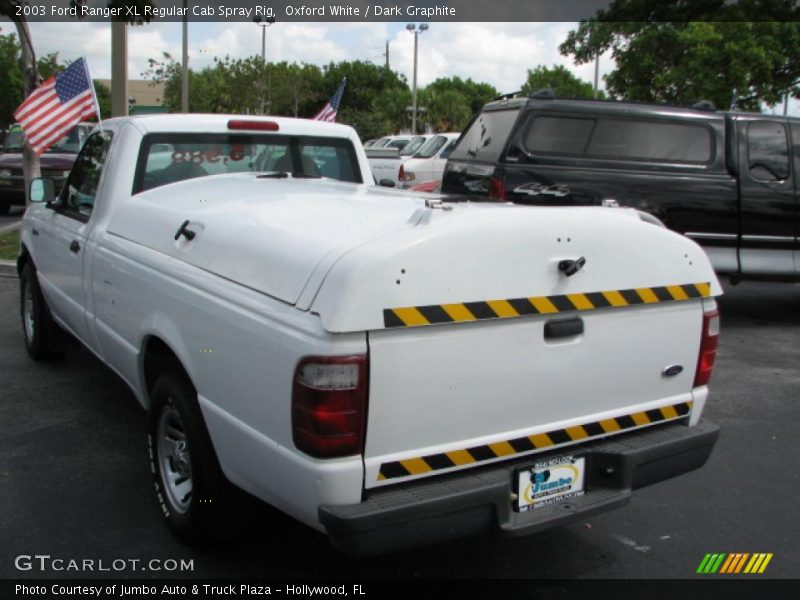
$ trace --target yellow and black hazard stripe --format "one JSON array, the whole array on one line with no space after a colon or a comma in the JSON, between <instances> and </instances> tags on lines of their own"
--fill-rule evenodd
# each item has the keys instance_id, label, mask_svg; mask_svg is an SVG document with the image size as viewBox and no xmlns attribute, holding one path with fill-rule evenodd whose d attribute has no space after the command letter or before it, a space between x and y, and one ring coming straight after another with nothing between
<instances>
[{"instance_id":1,"label":"yellow and black hazard stripe","mask_svg":"<svg viewBox=\"0 0 800 600\"><path fill-rule=\"evenodd\" d=\"M422 474L454 467L468 465L543 449L552 449L562 445L585 441L634 428L686 417L691 412L692 401L677 404L593 422L575 426L479 446L385 463L381 465L378 476L379 481Z\"/></svg>"},{"instance_id":2,"label":"yellow and black hazard stripe","mask_svg":"<svg viewBox=\"0 0 800 600\"><path fill-rule=\"evenodd\" d=\"M686 300L710 296L710 283L699 283L584 293L457 303L383 309L384 323L386 328L423 326L446 323L475 321L488 319L511 318L542 314L549 314L573 311L582 311Z\"/></svg>"}]
</instances>

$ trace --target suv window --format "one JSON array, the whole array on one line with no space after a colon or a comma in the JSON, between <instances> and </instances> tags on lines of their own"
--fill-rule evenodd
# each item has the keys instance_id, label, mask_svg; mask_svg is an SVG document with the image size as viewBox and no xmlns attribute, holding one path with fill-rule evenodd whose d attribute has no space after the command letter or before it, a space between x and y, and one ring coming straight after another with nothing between
<instances>
[{"instance_id":1,"label":"suv window","mask_svg":"<svg viewBox=\"0 0 800 600\"><path fill-rule=\"evenodd\" d=\"M685 163L707 163L713 158L713 131L702 124L670 122L640 119L621 119L604 117L580 118L561 116L536 116L530 123L523 137L523 149L530 154L564 154L582 156L589 158L612 159L618 158L641 161L661 161Z\"/></svg>"},{"instance_id":2,"label":"suv window","mask_svg":"<svg viewBox=\"0 0 800 600\"><path fill-rule=\"evenodd\" d=\"M524 141L525 149L530 153L584 154L595 123L593 119L542 116L534 119L529 128Z\"/></svg>"},{"instance_id":3,"label":"suv window","mask_svg":"<svg viewBox=\"0 0 800 600\"><path fill-rule=\"evenodd\" d=\"M91 215L99 182L106 159L111 137L110 132L99 132L90 136L86 141L73 166L63 192L64 196L64 209L86 217Z\"/></svg>"},{"instance_id":4,"label":"suv window","mask_svg":"<svg viewBox=\"0 0 800 600\"><path fill-rule=\"evenodd\" d=\"M756 121L748 124L747 132L748 146L748 166L751 176L755 179L763 181L778 181L786 179L789 173L789 160L788 143L785 126L781 123L772 121Z\"/></svg>"},{"instance_id":5,"label":"suv window","mask_svg":"<svg viewBox=\"0 0 800 600\"><path fill-rule=\"evenodd\" d=\"M454 160L478 160L488 162L496 162L499 158L506 141L519 113L519 108L504 110L494 110L481 112L473 121L462 135L458 144L451 153L450 158Z\"/></svg>"}]
</instances>

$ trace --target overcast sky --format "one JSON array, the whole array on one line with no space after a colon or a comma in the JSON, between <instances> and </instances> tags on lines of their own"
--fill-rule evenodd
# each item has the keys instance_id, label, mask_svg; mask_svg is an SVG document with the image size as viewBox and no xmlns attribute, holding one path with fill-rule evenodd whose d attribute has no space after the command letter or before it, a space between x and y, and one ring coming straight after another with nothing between
<instances>
[{"instance_id":1,"label":"overcast sky","mask_svg":"<svg viewBox=\"0 0 800 600\"><path fill-rule=\"evenodd\" d=\"M584 81L591 82L594 76L594 64L575 66L570 59L559 54L558 47L576 23L536 22L515 23L431 23L429 30L419 36L419 85L423 86L439 77L457 76L490 83L503 93L517 91L526 79L527 70L540 66L564 65ZM269 61L305 62L320 65L343 60L364 60L383 65L385 42L390 41L390 68L405 74L410 84L413 70L413 35L405 30L405 23L300 23L278 22L267 29L267 57ZM110 78L110 23L69 22L65 23L30 23L36 51L39 55L57 51L61 60L71 60L86 55L95 78ZM252 22L189 23L190 66L195 69L211 64L214 56L245 57L261 53L261 29ZM160 58L162 51L168 51L179 61L181 49L181 23L163 22L129 28L129 79L140 79L149 58ZM601 90L603 86L602 75L614 68L609 56L603 56L600 64ZM0 22L3 34L14 30L10 21ZM790 105L790 114L800 114L800 105L793 101Z\"/></svg>"},{"instance_id":2,"label":"overcast sky","mask_svg":"<svg viewBox=\"0 0 800 600\"><path fill-rule=\"evenodd\" d=\"M575 23L532 22L528 23L431 23L429 30L419 36L419 57L418 78L421 86L439 77L456 75L490 83L503 92L517 91L526 78L527 69L542 65L564 64L588 82L593 80L593 65L574 66L571 60L559 54L558 47ZM334 61L359 59L383 65L385 42L390 41L390 67L406 75L411 83L413 64L413 35L406 31L404 23L278 23L267 29L267 55L269 61L306 62L321 65ZM77 22L73 23L30 23L37 54L58 51L61 60L71 60L86 54L95 78L110 78L110 24ZM244 57L261 53L261 29L251 22L189 23L190 66L195 69L211 64L214 56ZM156 23L129 28L129 77L136 80L146 68L148 58L159 58L161 51L168 51L179 60L181 48L181 23ZM7 21L1 24L4 33L14 30ZM601 73L612 67L608 61L601 61Z\"/></svg>"}]
</instances>

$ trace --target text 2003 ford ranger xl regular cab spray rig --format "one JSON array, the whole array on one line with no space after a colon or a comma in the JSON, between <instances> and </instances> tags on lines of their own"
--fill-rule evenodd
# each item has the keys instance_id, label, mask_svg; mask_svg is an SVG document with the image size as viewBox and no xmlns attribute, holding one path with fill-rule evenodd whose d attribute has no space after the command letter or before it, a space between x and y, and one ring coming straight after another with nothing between
<instances>
[{"instance_id":1,"label":"text 2003 ford ranger xl regular cab spray rig","mask_svg":"<svg viewBox=\"0 0 800 600\"><path fill-rule=\"evenodd\" d=\"M358 138L350 127L294 119L174 115L111 120L88 139L60 197L54 198L47 180L34 180L32 205L22 223L21 310L27 349L35 359L56 353L59 327L72 333L126 381L150 416L149 441L155 487L167 522L181 538L194 541L213 536L234 511L225 510L238 487L330 536L335 545L351 553L371 553L497 529L509 536L523 535L626 504L633 489L701 467L717 440L718 428L701 420L718 337L718 282L703 251L694 242L642 219L635 210L610 208L554 208L443 203L365 184L370 168Z\"/></svg>"}]
</instances>

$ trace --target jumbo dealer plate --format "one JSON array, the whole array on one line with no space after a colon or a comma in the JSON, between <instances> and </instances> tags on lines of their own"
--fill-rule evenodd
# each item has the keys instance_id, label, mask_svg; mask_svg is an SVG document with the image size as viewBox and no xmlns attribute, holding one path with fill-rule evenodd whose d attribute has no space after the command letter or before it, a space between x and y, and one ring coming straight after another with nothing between
<instances>
[{"instance_id":1,"label":"jumbo dealer plate","mask_svg":"<svg viewBox=\"0 0 800 600\"><path fill-rule=\"evenodd\" d=\"M521 512L537 509L583 495L585 458L570 456L558 457L536 463L531 467L520 469L517 473L517 509Z\"/></svg>"}]
</instances>

